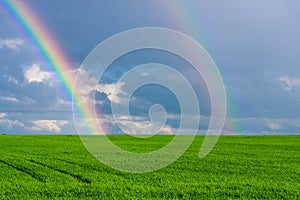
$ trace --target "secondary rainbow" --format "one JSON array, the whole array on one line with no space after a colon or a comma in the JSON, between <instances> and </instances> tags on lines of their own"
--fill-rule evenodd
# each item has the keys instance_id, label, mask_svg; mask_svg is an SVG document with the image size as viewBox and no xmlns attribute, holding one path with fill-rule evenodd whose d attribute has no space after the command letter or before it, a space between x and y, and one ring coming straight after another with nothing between
<instances>
[{"instance_id":1,"label":"secondary rainbow","mask_svg":"<svg viewBox=\"0 0 300 200\"><path fill-rule=\"evenodd\" d=\"M32 43L37 49L40 56L49 66L55 73L58 79L61 80L61 86L63 90L71 100L73 97L73 102L83 119L87 120L92 117L94 112L92 107L86 107L78 106L77 102L78 96L73 95L73 82L76 78L69 72L74 71L72 64L62 50L59 45L41 21L39 21L39 17L34 14L35 12L27 5L25 1L0 1L0 5L6 10L9 16L15 23L19 29L23 32L24 36L28 37L32 42ZM89 125L89 121L84 121L88 125L86 130L92 133L99 133L97 127ZM99 130L103 130L104 126L103 128Z\"/></svg>"},{"instance_id":2,"label":"secondary rainbow","mask_svg":"<svg viewBox=\"0 0 300 200\"><path fill-rule=\"evenodd\" d=\"M201 28L202 29L206 27L196 26L197 22L197 18L193 17L191 12L192 8L191 5L183 1L166 2L168 1L162 3L164 8L168 8L167 16L168 18L172 17L171 21L175 21L177 26L179 26L184 33L194 38L198 41L204 42L203 40ZM238 115L238 110L236 110L235 102L231 94L230 96L230 91L226 91L227 95L227 105L228 109L227 110L228 117L225 123L224 128L223 134L242 134L244 128L241 124L237 122L234 115ZM225 86L230 84L228 81L222 77L225 84ZM214 78L213 76L210 78ZM206 25L209 26L209 24Z\"/></svg>"}]
</instances>

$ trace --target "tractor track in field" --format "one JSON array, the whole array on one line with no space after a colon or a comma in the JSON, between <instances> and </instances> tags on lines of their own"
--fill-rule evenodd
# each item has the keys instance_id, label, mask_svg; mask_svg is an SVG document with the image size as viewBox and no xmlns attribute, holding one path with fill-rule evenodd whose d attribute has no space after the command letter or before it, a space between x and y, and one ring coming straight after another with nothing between
<instances>
[{"instance_id":1,"label":"tractor track in field","mask_svg":"<svg viewBox=\"0 0 300 200\"><path fill-rule=\"evenodd\" d=\"M55 159L57 160L73 165L78 166L83 168L87 167L83 165L82 164L71 161L58 158Z\"/></svg>"},{"instance_id":2,"label":"tractor track in field","mask_svg":"<svg viewBox=\"0 0 300 200\"><path fill-rule=\"evenodd\" d=\"M57 158L56 159L56 160L60 160L59 161L67 163L73 165L86 169L88 168L95 171L100 172L104 171L95 167L83 164L68 160Z\"/></svg>"},{"instance_id":3,"label":"tractor track in field","mask_svg":"<svg viewBox=\"0 0 300 200\"><path fill-rule=\"evenodd\" d=\"M91 183L91 180L87 178L81 176L77 174L72 173L58 168L57 167L53 167L40 162L36 161L32 159L29 159L28 161L42 166L49 169L56 171L60 173L68 175L76 179L81 182L89 184Z\"/></svg>"},{"instance_id":4,"label":"tractor track in field","mask_svg":"<svg viewBox=\"0 0 300 200\"><path fill-rule=\"evenodd\" d=\"M40 182L46 182L43 178L34 172L23 166L19 166L13 163L5 161L6 160L0 160L0 162L16 170L26 174L33 178L34 179Z\"/></svg>"}]
</instances>

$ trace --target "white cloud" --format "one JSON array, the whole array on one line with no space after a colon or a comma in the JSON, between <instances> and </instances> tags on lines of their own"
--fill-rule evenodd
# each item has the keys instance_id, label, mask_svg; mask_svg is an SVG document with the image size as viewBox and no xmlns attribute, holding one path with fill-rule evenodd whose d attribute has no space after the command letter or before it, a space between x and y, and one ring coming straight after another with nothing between
<instances>
[{"instance_id":1,"label":"white cloud","mask_svg":"<svg viewBox=\"0 0 300 200\"><path fill-rule=\"evenodd\" d=\"M292 90L300 87L300 79L288 77L289 76L282 76L284 77L280 77L278 80L284 84L284 89L287 91L291 92Z\"/></svg>"},{"instance_id":2,"label":"white cloud","mask_svg":"<svg viewBox=\"0 0 300 200\"><path fill-rule=\"evenodd\" d=\"M166 125L162 126L161 123L154 122L150 123L147 121L136 121L124 120L120 121L119 119L118 123L122 126L120 128L126 133L132 135L145 135L164 134L173 134L172 128L170 126Z\"/></svg>"},{"instance_id":3,"label":"white cloud","mask_svg":"<svg viewBox=\"0 0 300 200\"><path fill-rule=\"evenodd\" d=\"M282 124L274 122L268 122L267 125L270 130L275 130L273 131L280 130L282 128Z\"/></svg>"},{"instance_id":4,"label":"white cloud","mask_svg":"<svg viewBox=\"0 0 300 200\"><path fill-rule=\"evenodd\" d=\"M19 84L18 80L17 80L13 77L12 76L8 76L8 81L14 83L15 84Z\"/></svg>"},{"instance_id":5,"label":"white cloud","mask_svg":"<svg viewBox=\"0 0 300 200\"><path fill-rule=\"evenodd\" d=\"M23 123L17 120L13 120L6 118L7 114L5 113L0 113L0 125L1 127L5 127L10 130L13 128L15 128L17 126L21 127L25 127Z\"/></svg>"},{"instance_id":6,"label":"white cloud","mask_svg":"<svg viewBox=\"0 0 300 200\"><path fill-rule=\"evenodd\" d=\"M122 86L123 88L124 84L123 82L116 82L118 83L108 84L98 84L96 87L96 91L105 93L110 101L113 103L125 103L123 99L127 99L123 97L127 96L125 91L123 91Z\"/></svg>"},{"instance_id":7,"label":"white cloud","mask_svg":"<svg viewBox=\"0 0 300 200\"><path fill-rule=\"evenodd\" d=\"M41 70L39 65L37 64L33 64L33 65L26 69L24 73L24 75L26 82L30 83L33 82L46 83L50 83L50 84L52 83L48 81L50 81L52 77L52 73L42 70Z\"/></svg>"},{"instance_id":8,"label":"white cloud","mask_svg":"<svg viewBox=\"0 0 300 200\"><path fill-rule=\"evenodd\" d=\"M18 49L19 47L24 45L24 40L23 40L20 38L12 38L8 39L4 39L0 40L0 48L6 47L14 50Z\"/></svg>"},{"instance_id":9,"label":"white cloud","mask_svg":"<svg viewBox=\"0 0 300 200\"><path fill-rule=\"evenodd\" d=\"M74 91L78 93L81 95L88 95L91 91L95 90L95 88L98 82L98 79L96 77L92 76L86 71L83 69L81 68L77 70L77 86L80 86L78 91L78 88L74 88L77 89Z\"/></svg>"},{"instance_id":10,"label":"white cloud","mask_svg":"<svg viewBox=\"0 0 300 200\"><path fill-rule=\"evenodd\" d=\"M72 106L72 102L64 100L65 99L59 98L58 97L57 106L57 107L61 106L65 106L69 107Z\"/></svg>"},{"instance_id":11,"label":"white cloud","mask_svg":"<svg viewBox=\"0 0 300 200\"><path fill-rule=\"evenodd\" d=\"M62 131L61 128L61 126L68 124L68 121L64 120L35 120L30 122L34 125L32 127L28 128L29 130L34 131L45 131L58 133Z\"/></svg>"},{"instance_id":12,"label":"white cloud","mask_svg":"<svg viewBox=\"0 0 300 200\"><path fill-rule=\"evenodd\" d=\"M278 118L280 119L266 118L238 118L234 119L236 123L235 122L236 125L240 124L243 125L244 130L240 130L238 131L242 131L242 133L256 134L279 133L299 133L300 121L300 119Z\"/></svg>"},{"instance_id":13,"label":"white cloud","mask_svg":"<svg viewBox=\"0 0 300 200\"><path fill-rule=\"evenodd\" d=\"M0 119L6 117L8 115L5 113L0 113Z\"/></svg>"},{"instance_id":14,"label":"white cloud","mask_svg":"<svg viewBox=\"0 0 300 200\"><path fill-rule=\"evenodd\" d=\"M160 123L162 122L152 121L151 124L146 117L142 116L130 116L130 117L125 115L115 116L115 118L111 115L103 115L97 120L99 121L107 127L108 129L114 131L110 133L117 133L115 128L118 127L124 132L120 132L141 137L153 135L157 134L172 135L173 133L173 128L170 126L166 124Z\"/></svg>"},{"instance_id":15,"label":"white cloud","mask_svg":"<svg viewBox=\"0 0 300 200\"><path fill-rule=\"evenodd\" d=\"M65 120L41 120L27 121L24 125L24 123L16 119L12 119L6 118L7 114L5 113L0 113L0 125L2 128L6 128L8 130L16 130L19 128L21 128L23 130L28 130L34 132L50 133L48 132L57 133L62 132L61 127L69 123Z\"/></svg>"},{"instance_id":16,"label":"white cloud","mask_svg":"<svg viewBox=\"0 0 300 200\"><path fill-rule=\"evenodd\" d=\"M0 102L1 100L4 101L17 102L19 102L19 100L13 97L0 97Z\"/></svg>"},{"instance_id":17,"label":"white cloud","mask_svg":"<svg viewBox=\"0 0 300 200\"><path fill-rule=\"evenodd\" d=\"M24 127L24 124L21 122L17 120L13 120L5 118L0 118L0 125L7 128L7 129L11 129L16 126Z\"/></svg>"}]
</instances>

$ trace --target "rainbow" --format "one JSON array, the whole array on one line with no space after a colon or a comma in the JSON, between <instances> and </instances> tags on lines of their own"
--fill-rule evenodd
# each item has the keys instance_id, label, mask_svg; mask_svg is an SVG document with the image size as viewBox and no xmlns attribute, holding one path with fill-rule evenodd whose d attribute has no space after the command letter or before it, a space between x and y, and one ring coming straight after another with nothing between
<instances>
[{"instance_id":1,"label":"rainbow","mask_svg":"<svg viewBox=\"0 0 300 200\"><path fill-rule=\"evenodd\" d=\"M198 41L201 41L201 44L205 43L202 36L201 26L195 26L197 23L196 18L192 16L192 12L190 12L192 9L191 5L183 1L160 1L164 5L159 7L168 8L167 17L172 17L170 21L175 21L177 26L180 28L180 31L190 36ZM228 107L227 112L228 116L226 121L224 125L224 130L231 134L235 134L239 135L243 133L244 127L234 119L238 113L238 111L234 105L237 103L232 97L232 95L230 95L230 91L226 91L227 95L227 103ZM222 77L225 85L229 85L228 81ZM217 62L217 66L219 66ZM226 132L223 134L227 134Z\"/></svg>"},{"instance_id":2,"label":"rainbow","mask_svg":"<svg viewBox=\"0 0 300 200\"><path fill-rule=\"evenodd\" d=\"M38 51L39 56L44 60L55 73L55 75L61 82L61 86L63 91L69 99L73 99L73 110L76 106L76 113L79 113L83 119L86 119L85 124L87 124L86 130L90 133L96 133L103 132L103 127L99 129L97 126L90 124L88 120L92 118L94 112L93 107L81 106L77 103L79 96L73 93L73 86L75 78L74 73L70 73L75 70L74 69L72 64L62 50L57 42L44 25L35 14L35 13L28 5L25 1L9 1L5 0L0 2L0 6L7 11L9 17L20 30L32 43L33 47L35 47Z\"/></svg>"},{"instance_id":3,"label":"rainbow","mask_svg":"<svg viewBox=\"0 0 300 200\"><path fill-rule=\"evenodd\" d=\"M58 79L61 80L61 85L62 89L68 98L73 99L73 102L76 108L76 113L80 113L81 119L85 119L85 124L88 124L87 131L90 133L95 133L104 134L105 127L100 124L101 127L91 124L89 120L93 118L94 108L93 106L88 107L83 105L79 106L78 100L80 97L75 93L73 93L73 86L75 78L71 71L74 71L73 65L64 53L57 42L51 34L51 33L39 19L39 17L35 15L35 13L25 1L12 1L4 0L0 2L0 6L4 8L19 29L23 32L24 36L28 37L32 44L37 50L37 52L40 56L49 66L55 73ZM190 15L188 5L181 2L173 3L161 2L166 5L162 7L167 7L172 17L176 16L175 21L181 27L185 34L191 35L195 38L199 39L199 30L196 30L192 23L195 19ZM239 130L238 125L231 121L229 124L231 130ZM233 101L228 99L228 103ZM233 105L229 111L233 109Z\"/></svg>"}]
</instances>

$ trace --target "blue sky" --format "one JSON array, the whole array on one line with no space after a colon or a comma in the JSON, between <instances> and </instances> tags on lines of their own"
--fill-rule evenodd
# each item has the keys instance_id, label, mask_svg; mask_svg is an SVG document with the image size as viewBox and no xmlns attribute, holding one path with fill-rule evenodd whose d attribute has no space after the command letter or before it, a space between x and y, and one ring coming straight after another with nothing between
<instances>
[{"instance_id":1,"label":"blue sky","mask_svg":"<svg viewBox=\"0 0 300 200\"><path fill-rule=\"evenodd\" d=\"M300 47L300 2L296 0L286 1L273 0L261 1L256 0L252 1L223 0L219 1L115 1L80 1L75 3L69 0L57 1L42 1L27 1L39 18L46 26L74 66L73 74L88 54L98 43L115 34L129 29L149 26L170 28L189 35L203 45L217 64L224 81L228 98L228 118L224 133L248 134L253 133L261 134L282 133L299 133L300 127L300 61L299 57ZM70 101L61 90L61 82L39 57L28 39L10 19L5 10L0 7L0 133L76 133ZM198 81L194 86L198 96L201 100L200 107L203 116L209 116L210 110L209 98L203 82L190 68L183 60L163 52L153 51L143 51L130 54L116 61L102 83L107 86L97 93L96 100L103 102L98 105L98 109L109 118L111 97L108 90L119 77L125 72L136 65L154 60L161 63L172 65L192 80ZM171 115L167 122L167 127L171 129L178 127L178 103L169 91L163 88L155 86L148 86L136 91L135 101L131 104L132 114L138 117L141 123L147 119L147 109L155 103L161 103ZM112 132L119 132L115 125L107 122L108 129ZM199 125L199 130L205 130L208 120L204 117L203 123ZM120 86L120 94L124 92Z\"/></svg>"}]
</instances>

